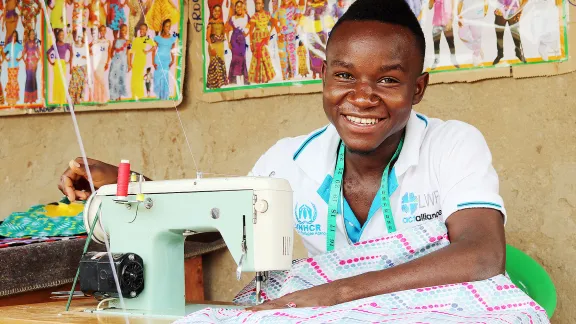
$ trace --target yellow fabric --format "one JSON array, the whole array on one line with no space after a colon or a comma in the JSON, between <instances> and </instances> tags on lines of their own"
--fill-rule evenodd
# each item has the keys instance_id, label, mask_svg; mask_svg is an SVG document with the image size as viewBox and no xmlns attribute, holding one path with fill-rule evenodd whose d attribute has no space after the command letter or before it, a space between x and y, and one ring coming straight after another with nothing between
<instances>
[{"instance_id":1,"label":"yellow fabric","mask_svg":"<svg viewBox=\"0 0 576 324\"><path fill-rule=\"evenodd\" d=\"M62 76L61 70L66 75L66 65L65 60L61 59L59 60L55 60L55 63L53 67L53 88L52 103L57 104L66 104L66 96L64 84L65 80L62 79L61 74Z\"/></svg>"},{"instance_id":2,"label":"yellow fabric","mask_svg":"<svg viewBox=\"0 0 576 324\"><path fill-rule=\"evenodd\" d=\"M43 214L48 217L72 217L76 216L83 211L84 205L82 204L74 203L66 204L62 203L58 203L58 205L47 205L43 208L47 211Z\"/></svg>"},{"instance_id":3,"label":"yellow fabric","mask_svg":"<svg viewBox=\"0 0 576 324\"><path fill-rule=\"evenodd\" d=\"M180 20L180 14L178 10L170 0L154 0L152 5L150 9L145 16L146 22L151 29L155 31L160 32L162 27L162 22L166 19L170 19L172 26L179 26Z\"/></svg>"}]
</instances>

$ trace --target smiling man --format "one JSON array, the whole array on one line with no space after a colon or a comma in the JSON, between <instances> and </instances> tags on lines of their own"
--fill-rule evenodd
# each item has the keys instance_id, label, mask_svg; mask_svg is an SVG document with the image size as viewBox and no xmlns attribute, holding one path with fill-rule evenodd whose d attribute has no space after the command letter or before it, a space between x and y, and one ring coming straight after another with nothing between
<instances>
[{"instance_id":1,"label":"smiling man","mask_svg":"<svg viewBox=\"0 0 576 324\"><path fill-rule=\"evenodd\" d=\"M295 228L301 237L311 257L359 242L430 222L442 222L447 227L450 243L447 247L385 270L371 272L295 292L252 308L256 310L291 307L328 306L372 296L415 288L487 279L504 272L505 256L504 220L505 212L498 190L498 177L491 163L491 154L481 133L472 126L462 122L429 118L413 111L412 106L421 102L428 84L428 74L423 72L425 39L418 21L404 0L356 0L335 26L329 38L323 70L323 106L330 125L300 137L282 139L259 159L250 174L256 176L273 176L289 180L294 192L294 206ZM87 198L84 168L78 158L62 176L60 188L70 199ZM116 167L91 159L91 168L96 186L115 182L117 172Z\"/></svg>"}]
</instances>

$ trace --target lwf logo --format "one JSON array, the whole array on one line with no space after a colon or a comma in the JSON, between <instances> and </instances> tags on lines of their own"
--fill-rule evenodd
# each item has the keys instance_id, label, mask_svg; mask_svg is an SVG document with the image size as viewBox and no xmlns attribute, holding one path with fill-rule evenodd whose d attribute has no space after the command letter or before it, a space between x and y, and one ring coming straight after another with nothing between
<instances>
[{"instance_id":1,"label":"lwf logo","mask_svg":"<svg viewBox=\"0 0 576 324\"><path fill-rule=\"evenodd\" d=\"M296 230L302 235L308 236L315 235L321 235L326 233L321 232L321 225L316 223L318 216L318 212L316 207L313 203L307 204L301 204L301 206L297 202L294 206L294 212L295 218L297 222L296 226Z\"/></svg>"},{"instance_id":2,"label":"lwf logo","mask_svg":"<svg viewBox=\"0 0 576 324\"><path fill-rule=\"evenodd\" d=\"M406 216L401 220L405 223L410 223L417 222L439 218L442 214L442 210L439 210L434 213L430 214L424 213L418 213L418 210L422 208L431 209L431 207L435 209L434 207L439 204L439 191L435 191L430 193L424 194L416 194L412 192L407 192L402 196L401 205L402 212Z\"/></svg>"}]
</instances>

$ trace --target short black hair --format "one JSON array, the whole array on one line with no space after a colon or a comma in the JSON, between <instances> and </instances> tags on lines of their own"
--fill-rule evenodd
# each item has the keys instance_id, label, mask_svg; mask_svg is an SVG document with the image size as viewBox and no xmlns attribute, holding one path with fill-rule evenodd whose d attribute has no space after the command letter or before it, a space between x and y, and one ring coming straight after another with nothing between
<instances>
[{"instance_id":1,"label":"short black hair","mask_svg":"<svg viewBox=\"0 0 576 324\"><path fill-rule=\"evenodd\" d=\"M356 0L335 24L332 29L327 44L329 42L336 29L343 23L347 21L374 21L402 26L408 28L415 37L418 46L422 55L422 62L423 64L426 51L425 37L423 31L417 18L405 0Z\"/></svg>"}]
</instances>

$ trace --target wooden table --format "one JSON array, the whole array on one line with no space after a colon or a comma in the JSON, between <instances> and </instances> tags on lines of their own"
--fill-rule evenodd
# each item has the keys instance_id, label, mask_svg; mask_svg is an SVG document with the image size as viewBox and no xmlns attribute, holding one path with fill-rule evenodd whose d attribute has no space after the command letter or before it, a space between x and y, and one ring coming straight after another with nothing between
<instances>
[{"instance_id":1,"label":"wooden table","mask_svg":"<svg viewBox=\"0 0 576 324\"><path fill-rule=\"evenodd\" d=\"M94 323L117 324L126 324L125 317L120 315L96 314L84 311L87 309L96 309L98 302L92 298L83 298L77 299L73 299L68 312L65 311L66 299L58 301L52 302L0 307L0 323L4 324L21 323L27 324L66 323L83 323L90 324ZM144 323L149 324L156 324L173 323L175 319L171 318L159 318L129 317L129 324L136 324ZM198 303L207 304L230 305L233 303L225 302L219 302L203 301Z\"/></svg>"}]
</instances>

